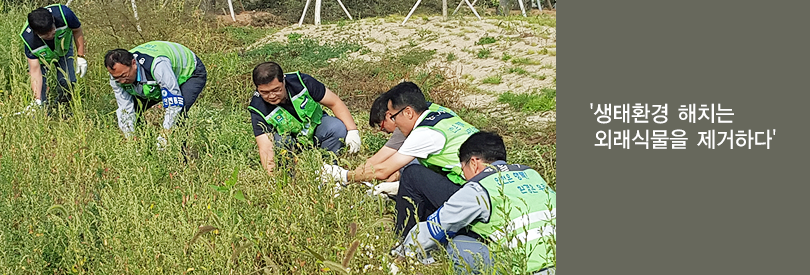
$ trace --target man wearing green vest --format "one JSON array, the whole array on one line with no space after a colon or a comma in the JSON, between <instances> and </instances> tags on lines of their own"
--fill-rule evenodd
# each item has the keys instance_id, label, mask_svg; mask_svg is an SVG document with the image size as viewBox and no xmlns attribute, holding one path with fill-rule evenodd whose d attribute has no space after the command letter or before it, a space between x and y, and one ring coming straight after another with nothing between
<instances>
[{"instance_id":1,"label":"man wearing green vest","mask_svg":"<svg viewBox=\"0 0 810 275\"><path fill-rule=\"evenodd\" d=\"M256 66L253 71L253 81L256 89L249 106L254 134L257 143L262 166L268 173L272 173L275 167L274 154L274 147L278 146L293 150L296 145L306 146L318 146L332 152L337 153L344 147L343 138L350 154L360 150L361 141L357 127L346 105L338 96L313 77L299 72L284 73L280 65L274 62L265 62ZM322 105L333 111L334 118L323 112Z\"/></svg>"},{"instance_id":2,"label":"man wearing green vest","mask_svg":"<svg viewBox=\"0 0 810 275\"><path fill-rule=\"evenodd\" d=\"M519 267L519 270L509 270L517 274L554 274L556 259L556 192L550 188L537 171L521 164L507 164L505 146L500 136L487 132L479 132L469 137L461 146L458 153L462 163L463 175L469 180L437 210L411 230L403 242L391 252L394 256L419 258L424 261L431 258L418 247L429 250L437 247L436 241L444 244L458 271L466 271L465 265L475 271L491 269L494 262L506 263L505 268ZM516 258L511 260L497 259L499 255L492 255L483 242L515 251Z\"/></svg>"},{"instance_id":3,"label":"man wearing green vest","mask_svg":"<svg viewBox=\"0 0 810 275\"><path fill-rule=\"evenodd\" d=\"M457 153L460 145L472 134L479 130L456 116L446 112L430 112L424 95L417 85L411 82L402 82L387 92L389 118L403 134L406 138L401 147L390 157L373 167L367 163L350 172L336 165L324 165L321 172L327 178L338 182L382 180L388 179L395 172L400 171L400 179L396 197L397 216L396 221L396 230L404 235L415 223L414 216L423 220L449 198L464 182ZM409 165L416 158L421 165ZM406 197L414 203L409 202Z\"/></svg>"},{"instance_id":4,"label":"man wearing green vest","mask_svg":"<svg viewBox=\"0 0 810 275\"><path fill-rule=\"evenodd\" d=\"M87 63L84 57L85 52L83 32L79 21L75 14L65 5L56 4L36 9L28 14L27 21L20 34L23 41L25 54L28 59L29 71L33 96L32 102L25 111L32 111L47 101L47 80L45 76L48 70L48 66L57 65L56 69L58 82L56 102L63 103L71 99L70 88L76 81L76 69L82 78L87 70ZM76 48L76 61L78 68L74 68L74 41Z\"/></svg>"},{"instance_id":5,"label":"man wearing green vest","mask_svg":"<svg viewBox=\"0 0 810 275\"><path fill-rule=\"evenodd\" d=\"M377 151L372 157L367 160L365 164L373 168L382 163L394 154L402 145L405 140L405 137L400 130L396 127L395 122L391 120L387 105L388 102L387 93L382 93L372 104L369 115L369 125L373 128L378 128L380 131L392 135L382 148ZM374 196L383 194L392 196L396 196L399 185L399 172L394 172L386 181L375 186L373 192ZM453 111L448 108L442 106L431 102L427 102L429 112L444 112L456 115ZM418 163L418 160L412 161Z\"/></svg>"},{"instance_id":6,"label":"man wearing green vest","mask_svg":"<svg viewBox=\"0 0 810 275\"><path fill-rule=\"evenodd\" d=\"M162 125L164 130L158 138L158 149L165 148L166 144L165 136L181 115L185 117L186 113L195 102L207 82L207 71L202 61L190 50L181 44L163 41L152 41L135 47L129 51L122 49L109 50L105 56L105 65L110 75L110 84L113 89L118 106L117 113L119 127L127 137L131 136L138 117L142 112L154 105L162 102L165 113Z\"/></svg>"}]
</instances>

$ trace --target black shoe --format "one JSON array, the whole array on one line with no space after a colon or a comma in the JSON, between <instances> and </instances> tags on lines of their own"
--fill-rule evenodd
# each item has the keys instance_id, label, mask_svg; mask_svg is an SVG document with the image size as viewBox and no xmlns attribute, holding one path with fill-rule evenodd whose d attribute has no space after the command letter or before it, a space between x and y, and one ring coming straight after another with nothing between
<instances>
[{"instance_id":1,"label":"black shoe","mask_svg":"<svg viewBox=\"0 0 810 275\"><path fill-rule=\"evenodd\" d=\"M72 98L72 95L68 92L64 91L66 92L63 92L59 95L57 96L56 101L60 104L70 102Z\"/></svg>"}]
</instances>

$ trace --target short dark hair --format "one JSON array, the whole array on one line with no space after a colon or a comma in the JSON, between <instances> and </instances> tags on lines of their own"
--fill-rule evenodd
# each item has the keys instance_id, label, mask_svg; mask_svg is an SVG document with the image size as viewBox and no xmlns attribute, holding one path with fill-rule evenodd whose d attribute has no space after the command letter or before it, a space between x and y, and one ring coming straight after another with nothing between
<instances>
[{"instance_id":1,"label":"short dark hair","mask_svg":"<svg viewBox=\"0 0 810 275\"><path fill-rule=\"evenodd\" d=\"M498 135L491 132L480 131L473 134L460 146L458 155L459 159L462 163L470 160L473 156L481 158L484 162L491 163L500 160L506 161L506 152L505 145L502 138Z\"/></svg>"},{"instance_id":2,"label":"short dark hair","mask_svg":"<svg viewBox=\"0 0 810 275\"><path fill-rule=\"evenodd\" d=\"M387 93L392 106L396 109L401 109L410 106L418 113L422 113L428 108L426 100L423 93L415 83L411 82L403 82L390 89Z\"/></svg>"},{"instance_id":3,"label":"short dark hair","mask_svg":"<svg viewBox=\"0 0 810 275\"><path fill-rule=\"evenodd\" d=\"M34 10L28 14L27 18L29 26L36 34L45 34L49 32L55 28L55 23L54 18L51 12L44 8L41 7Z\"/></svg>"},{"instance_id":4,"label":"short dark hair","mask_svg":"<svg viewBox=\"0 0 810 275\"><path fill-rule=\"evenodd\" d=\"M385 121L385 114L387 110L388 98L387 93L383 93L378 96L373 103L370 110L369 119L369 125L372 127L376 127L381 124L384 119Z\"/></svg>"},{"instance_id":5,"label":"short dark hair","mask_svg":"<svg viewBox=\"0 0 810 275\"><path fill-rule=\"evenodd\" d=\"M124 65L128 67L131 66L131 63L134 58L132 53L124 49L116 49L110 50L105 54L104 63L107 68L112 69L116 63Z\"/></svg>"},{"instance_id":6,"label":"short dark hair","mask_svg":"<svg viewBox=\"0 0 810 275\"><path fill-rule=\"evenodd\" d=\"M284 74L282 69L278 63L272 62L265 62L257 65L254 69L252 74L252 78L255 86L267 84L273 81L274 78L281 82L284 78Z\"/></svg>"}]
</instances>

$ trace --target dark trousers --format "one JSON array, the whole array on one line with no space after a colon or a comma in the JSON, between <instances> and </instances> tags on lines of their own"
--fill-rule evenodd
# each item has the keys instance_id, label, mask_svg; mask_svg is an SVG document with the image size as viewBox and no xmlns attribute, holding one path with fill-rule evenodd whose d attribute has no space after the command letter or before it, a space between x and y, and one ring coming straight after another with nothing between
<instances>
[{"instance_id":1,"label":"dark trousers","mask_svg":"<svg viewBox=\"0 0 810 275\"><path fill-rule=\"evenodd\" d=\"M57 96L56 101L58 103L62 103L70 101L71 97L71 93L70 93L72 86L76 82L76 78L74 64L73 47L71 46L65 56L61 57L54 63L50 64L52 69L56 71L58 87L56 89ZM47 94L48 90L46 75L48 71L48 66L45 64L40 64L40 68L42 76L42 82L40 99L44 102L48 102Z\"/></svg>"},{"instance_id":2,"label":"dark trousers","mask_svg":"<svg viewBox=\"0 0 810 275\"><path fill-rule=\"evenodd\" d=\"M186 113L196 101L207 82L207 71L202 61L197 56L196 61L196 66L191 76L187 81L180 85L181 94L184 102L184 107L181 116L186 117ZM163 102L160 100L151 100L133 96L135 103L135 111L139 114L158 103Z\"/></svg>"},{"instance_id":3,"label":"dark trousers","mask_svg":"<svg viewBox=\"0 0 810 275\"><path fill-rule=\"evenodd\" d=\"M396 198L396 219L395 230L404 237L416 223L415 217L418 217L419 221L424 221L428 216L434 212L457 191L462 187L454 183L445 176L439 174L421 165L410 164L401 171L399 189ZM409 198L413 201L412 205L405 197Z\"/></svg>"}]
</instances>

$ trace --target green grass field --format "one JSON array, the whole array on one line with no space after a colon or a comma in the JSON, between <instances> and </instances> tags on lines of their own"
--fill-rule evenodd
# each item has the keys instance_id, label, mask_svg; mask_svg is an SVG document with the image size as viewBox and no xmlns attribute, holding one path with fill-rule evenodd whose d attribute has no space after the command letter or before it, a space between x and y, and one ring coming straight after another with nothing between
<instances>
[{"instance_id":1,"label":"green grass field","mask_svg":"<svg viewBox=\"0 0 810 275\"><path fill-rule=\"evenodd\" d=\"M472 88L446 81L447 77L434 70L419 69L431 59L450 59L422 49L400 49L376 61L360 61L347 58L350 53L364 50L362 45L345 42L323 42L317 38L289 36L286 42L275 42L245 53L239 49L277 30L264 28L221 26L181 5L139 10L143 32L137 32L126 5L89 4L76 0L71 6L82 21L87 39L88 73L78 81L71 104L31 115L13 115L32 101L26 64L18 32L32 7L2 7L0 14L1 40L9 42L0 44L0 222L0 274L306 274L387 273L391 258L387 255L396 238L391 231L394 202L367 197L365 185L351 185L334 198L329 187L320 188L316 173L324 161L323 153L312 150L297 154L280 152L277 156L278 170L295 171L293 176L281 171L270 177L261 167L246 107L253 88L249 75L254 65L265 60L277 61L288 71L298 70L315 76L338 94L349 106L362 134L363 148L359 154L340 158L340 165L354 169L383 145L388 137L368 127L368 108L375 97L405 78L420 85L431 100L452 108L478 128L497 132L505 136L510 161L535 167L556 189L556 126L531 127L521 124L506 124L477 110L460 107L451 87L474 93ZM125 139L116 125L116 105L103 64L103 53L112 48L129 48L152 39L179 42L194 50L208 67L208 84L189 114L187 125L172 132L167 150L156 151L155 140L163 110L149 109L135 139ZM444 274L453 271L445 259L427 267L414 262L400 267L404 274ZM547 100L556 90L542 94L542 104L529 103L521 108L556 109L556 100ZM504 261L499 268L507 273L516 262ZM349 272L339 269L345 262Z\"/></svg>"}]
</instances>

